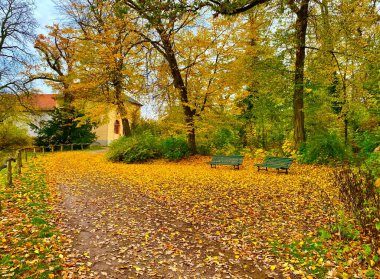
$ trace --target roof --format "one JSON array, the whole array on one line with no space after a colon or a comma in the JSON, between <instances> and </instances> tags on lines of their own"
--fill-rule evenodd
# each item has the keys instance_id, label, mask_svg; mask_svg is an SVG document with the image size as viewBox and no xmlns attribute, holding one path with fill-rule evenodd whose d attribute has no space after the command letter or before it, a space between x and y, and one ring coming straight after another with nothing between
<instances>
[{"instance_id":1,"label":"roof","mask_svg":"<svg viewBox=\"0 0 380 279\"><path fill-rule=\"evenodd\" d=\"M33 106L37 109L44 111L49 111L54 109L57 105L57 100L58 94L34 94L30 96L29 96L28 100L31 104ZM141 103L134 99L130 97L128 97L128 101L139 106L143 106Z\"/></svg>"},{"instance_id":2,"label":"roof","mask_svg":"<svg viewBox=\"0 0 380 279\"><path fill-rule=\"evenodd\" d=\"M45 111L49 111L54 109L57 105L57 99L56 99L58 95L56 94L33 94L28 98L31 104L32 105L37 109Z\"/></svg>"},{"instance_id":3,"label":"roof","mask_svg":"<svg viewBox=\"0 0 380 279\"><path fill-rule=\"evenodd\" d=\"M129 102L135 104L139 106L143 106L143 104L142 104L136 100L130 97L128 99Z\"/></svg>"}]
</instances>

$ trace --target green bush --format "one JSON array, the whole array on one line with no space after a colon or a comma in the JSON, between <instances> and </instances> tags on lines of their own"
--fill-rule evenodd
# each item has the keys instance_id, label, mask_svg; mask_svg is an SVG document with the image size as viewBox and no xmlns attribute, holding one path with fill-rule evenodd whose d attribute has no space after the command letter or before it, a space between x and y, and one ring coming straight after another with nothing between
<instances>
[{"instance_id":1,"label":"green bush","mask_svg":"<svg viewBox=\"0 0 380 279\"><path fill-rule=\"evenodd\" d=\"M233 130L225 127L222 127L217 130L213 136L213 141L212 139L213 146L217 149L222 149L227 145L234 145L237 143L238 139Z\"/></svg>"},{"instance_id":2,"label":"green bush","mask_svg":"<svg viewBox=\"0 0 380 279\"><path fill-rule=\"evenodd\" d=\"M231 155L238 154L241 147L239 136L237 134L233 129L225 127L224 127L217 129L212 138L211 149L211 153L214 155Z\"/></svg>"},{"instance_id":3,"label":"green bush","mask_svg":"<svg viewBox=\"0 0 380 279\"><path fill-rule=\"evenodd\" d=\"M380 151L375 151L377 152L373 152L364 163L364 164L363 168L365 169L372 174L375 178L379 179L380 177Z\"/></svg>"},{"instance_id":4,"label":"green bush","mask_svg":"<svg viewBox=\"0 0 380 279\"><path fill-rule=\"evenodd\" d=\"M108 160L115 162L123 161L125 150L128 143L128 138L124 136L123 136L118 139L111 142L110 147L106 154Z\"/></svg>"},{"instance_id":5,"label":"green bush","mask_svg":"<svg viewBox=\"0 0 380 279\"><path fill-rule=\"evenodd\" d=\"M147 161L147 160L159 157L160 153L159 148L158 138L150 133L146 132L141 134L130 137L122 137L116 140L111 143L110 148L107 154L107 158L112 161L123 161L128 163L141 162Z\"/></svg>"},{"instance_id":6,"label":"green bush","mask_svg":"<svg viewBox=\"0 0 380 279\"><path fill-rule=\"evenodd\" d=\"M171 160L178 160L189 156L190 152L187 142L184 138L180 137L172 137L164 139L163 139L160 144L160 151L164 158Z\"/></svg>"},{"instance_id":7,"label":"green bush","mask_svg":"<svg viewBox=\"0 0 380 279\"><path fill-rule=\"evenodd\" d=\"M211 155L212 151L212 149L210 145L208 144L199 144L197 147L198 154L203 155L207 155L205 156Z\"/></svg>"},{"instance_id":8,"label":"green bush","mask_svg":"<svg viewBox=\"0 0 380 279\"><path fill-rule=\"evenodd\" d=\"M377 128L377 130L371 132L367 131L361 133L356 136L355 140L359 148L360 148L359 153L359 157L364 158L368 158L372 152L373 152L376 147L380 146L380 128Z\"/></svg>"},{"instance_id":9,"label":"green bush","mask_svg":"<svg viewBox=\"0 0 380 279\"><path fill-rule=\"evenodd\" d=\"M309 163L326 164L334 162L342 162L350 158L350 153L340 138L334 133L327 133L323 134L320 134L309 139L306 145L303 146L300 150L301 155L300 158L301 162L305 163Z\"/></svg>"},{"instance_id":10,"label":"green bush","mask_svg":"<svg viewBox=\"0 0 380 279\"><path fill-rule=\"evenodd\" d=\"M32 140L29 135L28 137L27 130L18 127L11 123L1 123L0 126L0 150L2 150L20 147L26 146L32 144Z\"/></svg>"}]
</instances>

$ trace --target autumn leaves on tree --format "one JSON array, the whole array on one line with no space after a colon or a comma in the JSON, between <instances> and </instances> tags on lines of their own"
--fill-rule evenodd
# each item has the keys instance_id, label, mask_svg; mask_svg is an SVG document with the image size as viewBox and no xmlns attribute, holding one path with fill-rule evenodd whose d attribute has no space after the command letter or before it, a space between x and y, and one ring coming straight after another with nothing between
<instances>
[{"instance_id":1,"label":"autumn leaves on tree","mask_svg":"<svg viewBox=\"0 0 380 279\"><path fill-rule=\"evenodd\" d=\"M39 36L35 45L44 61L39 67L35 76L52 81L67 102L77 106L86 102L115 104L122 119L125 136L132 133L125 105L129 95L137 96L141 99L151 97L164 108L162 112L167 118L174 119L186 135L192 154L197 152L196 134L211 118L215 119L223 115L232 118L240 114L239 101L249 95L268 96L273 100L279 100L272 89L281 87L287 102L292 101L293 118L284 110L276 112L280 118L288 119L289 124L282 136L288 138L291 133L296 148L300 148L306 140L307 130L312 136L314 116L309 111L316 111L309 97L310 90L330 92L329 102L341 105L340 113L327 114L340 130L340 121L346 144L349 142L350 101L357 102L360 89L356 86L353 77L358 81L362 79L354 68L363 68L365 73L377 56L358 53L352 46L359 41L367 46L371 53L376 53L376 40L369 31L375 31L376 13L372 1L349 3L325 0L316 2L309 0L271 1L267 0L211 1L166 1L146 0L100 1L62 0L59 4L69 23L69 27L52 26L49 37ZM357 20L354 27L347 26L355 35L350 34L337 28L338 24L346 22L354 15L370 14L366 20ZM250 68L261 63L261 68ZM317 67L318 61L326 67ZM49 71L41 71L42 67L47 67ZM271 83L272 90L265 83ZM257 112L263 109L255 106Z\"/></svg>"}]
</instances>

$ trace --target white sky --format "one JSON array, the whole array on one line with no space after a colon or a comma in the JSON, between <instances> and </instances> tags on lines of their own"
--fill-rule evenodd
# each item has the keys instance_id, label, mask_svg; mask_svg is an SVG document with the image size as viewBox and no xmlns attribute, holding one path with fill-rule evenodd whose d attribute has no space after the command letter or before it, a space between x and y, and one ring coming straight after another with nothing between
<instances>
[{"instance_id":1,"label":"white sky","mask_svg":"<svg viewBox=\"0 0 380 279\"><path fill-rule=\"evenodd\" d=\"M45 25L52 25L54 21L55 23L57 20L57 13L55 9L55 4L51 1L53 0L36 0L35 3L35 8L36 6L35 12L35 16L39 24L39 27L37 33L46 33Z\"/></svg>"},{"instance_id":2,"label":"white sky","mask_svg":"<svg viewBox=\"0 0 380 279\"><path fill-rule=\"evenodd\" d=\"M46 34L47 32L46 26L51 25L55 22L57 22L57 13L55 10L55 4L51 1L53 0L35 0L35 10L34 14L39 26L38 27L36 31L36 34ZM45 85L43 81L39 81L41 82L35 82L35 86L39 88L42 92L43 93L53 93L51 88Z\"/></svg>"}]
</instances>

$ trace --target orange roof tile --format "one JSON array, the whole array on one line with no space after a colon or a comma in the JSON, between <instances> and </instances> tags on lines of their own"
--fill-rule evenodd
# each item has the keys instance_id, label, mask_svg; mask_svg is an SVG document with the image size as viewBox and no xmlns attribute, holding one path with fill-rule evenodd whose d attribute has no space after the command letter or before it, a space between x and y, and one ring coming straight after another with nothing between
<instances>
[{"instance_id":1,"label":"orange roof tile","mask_svg":"<svg viewBox=\"0 0 380 279\"><path fill-rule=\"evenodd\" d=\"M52 110L57 106L57 102L56 97L57 99L57 94L35 94L30 96L30 101L33 106L37 109L42 110Z\"/></svg>"}]
</instances>

